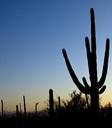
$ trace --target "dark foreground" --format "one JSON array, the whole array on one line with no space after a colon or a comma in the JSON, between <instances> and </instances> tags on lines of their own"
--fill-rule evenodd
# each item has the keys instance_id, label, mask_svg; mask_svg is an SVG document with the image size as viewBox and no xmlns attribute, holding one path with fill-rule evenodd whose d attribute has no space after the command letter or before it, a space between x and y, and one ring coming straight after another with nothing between
<instances>
[{"instance_id":1,"label":"dark foreground","mask_svg":"<svg viewBox=\"0 0 112 128\"><path fill-rule=\"evenodd\" d=\"M81 127L88 128L95 127L99 127L103 126L107 127L111 126L112 119L112 115L110 112L109 114L105 112L106 113L100 113L100 115L96 117L97 116L93 116L91 113L85 112L79 112L77 113L73 112L71 113L64 113L57 115L53 115L52 117L48 116L39 117L37 116L31 116L23 117L25 116L15 117L6 117L0 118L0 128L31 128L40 128L45 127L43 128L51 127L49 128L60 127L58 128L62 127L62 128L66 127L70 128L70 127L74 128Z\"/></svg>"}]
</instances>

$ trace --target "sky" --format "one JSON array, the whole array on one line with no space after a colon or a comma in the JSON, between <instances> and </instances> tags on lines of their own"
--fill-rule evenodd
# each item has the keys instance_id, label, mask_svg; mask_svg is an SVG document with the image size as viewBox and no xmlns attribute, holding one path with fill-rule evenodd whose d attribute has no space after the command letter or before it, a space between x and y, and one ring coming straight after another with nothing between
<instances>
[{"instance_id":1,"label":"sky","mask_svg":"<svg viewBox=\"0 0 112 128\"><path fill-rule=\"evenodd\" d=\"M62 49L65 48L66 49L72 65L80 81L82 82L82 77L85 76L89 83L88 74L88 69L86 53L85 44L85 38L87 35L90 39L90 8L94 8L95 14L96 27L97 45L98 74L99 80L101 75L103 65L103 61L105 48L105 42L106 38L110 38L110 50L109 67L107 77L105 83L107 87L105 92L101 96L100 94L102 105L112 101L112 56L111 48L112 28L112 0L96 0L92 1L88 0L0 0L0 99L4 99L4 107L6 111L14 111L16 104L21 103L23 106L22 96L25 95L26 97L27 110L33 110L35 102L39 102L39 109L46 107L48 98L48 92L51 87L54 91L54 97L56 100L58 96L61 96L61 99L67 99L71 93L75 90L79 91L71 79L68 71L66 67L62 53Z\"/></svg>"}]
</instances>

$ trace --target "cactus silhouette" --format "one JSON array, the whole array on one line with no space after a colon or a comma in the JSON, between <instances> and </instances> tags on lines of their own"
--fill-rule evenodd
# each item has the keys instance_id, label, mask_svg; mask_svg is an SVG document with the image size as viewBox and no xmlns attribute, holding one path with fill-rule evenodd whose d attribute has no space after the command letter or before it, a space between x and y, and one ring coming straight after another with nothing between
<instances>
[{"instance_id":1,"label":"cactus silhouette","mask_svg":"<svg viewBox=\"0 0 112 128\"><path fill-rule=\"evenodd\" d=\"M19 114L19 109L17 104L16 106L16 115L18 118Z\"/></svg>"},{"instance_id":2,"label":"cactus silhouette","mask_svg":"<svg viewBox=\"0 0 112 128\"><path fill-rule=\"evenodd\" d=\"M89 74L90 82L90 86L87 82L85 77L82 78L83 82L84 85L81 84L76 75L71 65L69 60L65 49L62 50L65 61L69 72L73 81L76 85L80 91L86 94L88 94L90 95L91 105L91 110L96 113L100 112L99 111L99 94L103 93L105 91L106 87L104 84L106 78L108 66L109 52L110 43L109 39L106 39L106 46L105 51L104 62L103 66L102 75L99 81L98 82L97 73L97 64L96 47L96 42L95 25L95 19L94 12L93 8L90 9L91 25L91 43L90 45L88 37L85 38L85 43L87 55L88 64Z\"/></svg>"},{"instance_id":3,"label":"cactus silhouette","mask_svg":"<svg viewBox=\"0 0 112 128\"><path fill-rule=\"evenodd\" d=\"M19 103L19 108L20 114L22 114L21 103Z\"/></svg>"},{"instance_id":4,"label":"cactus silhouette","mask_svg":"<svg viewBox=\"0 0 112 128\"><path fill-rule=\"evenodd\" d=\"M39 102L35 103L35 114L37 117L37 107L39 103L37 103Z\"/></svg>"},{"instance_id":5,"label":"cactus silhouette","mask_svg":"<svg viewBox=\"0 0 112 128\"><path fill-rule=\"evenodd\" d=\"M59 95L58 97L58 107L60 110L61 106L61 100Z\"/></svg>"},{"instance_id":6,"label":"cactus silhouette","mask_svg":"<svg viewBox=\"0 0 112 128\"><path fill-rule=\"evenodd\" d=\"M53 94L53 90L51 89L49 89L49 110L50 116L53 116L54 112L54 103Z\"/></svg>"},{"instance_id":7,"label":"cactus silhouette","mask_svg":"<svg viewBox=\"0 0 112 128\"><path fill-rule=\"evenodd\" d=\"M24 108L24 116L26 116L26 107L25 96L23 96L23 100Z\"/></svg>"},{"instance_id":8,"label":"cactus silhouette","mask_svg":"<svg viewBox=\"0 0 112 128\"><path fill-rule=\"evenodd\" d=\"M1 100L1 110L2 118L4 115L3 104L3 100Z\"/></svg>"}]
</instances>

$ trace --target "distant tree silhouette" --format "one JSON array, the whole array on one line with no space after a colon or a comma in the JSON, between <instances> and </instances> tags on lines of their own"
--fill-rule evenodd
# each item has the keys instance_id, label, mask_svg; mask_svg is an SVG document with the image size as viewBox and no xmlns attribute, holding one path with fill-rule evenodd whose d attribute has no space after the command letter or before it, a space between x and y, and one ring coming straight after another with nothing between
<instances>
[{"instance_id":1,"label":"distant tree silhouette","mask_svg":"<svg viewBox=\"0 0 112 128\"><path fill-rule=\"evenodd\" d=\"M86 93L85 95L87 106L87 108L90 109L90 98Z\"/></svg>"},{"instance_id":2,"label":"distant tree silhouette","mask_svg":"<svg viewBox=\"0 0 112 128\"><path fill-rule=\"evenodd\" d=\"M82 97L82 93L80 93L82 92L78 93L75 91L73 91L70 95L70 100L68 100L65 102L64 103L65 107L70 110L72 111L76 110L74 111L79 111L85 109L86 107L86 101L84 97Z\"/></svg>"},{"instance_id":3,"label":"distant tree silhouette","mask_svg":"<svg viewBox=\"0 0 112 128\"><path fill-rule=\"evenodd\" d=\"M81 92L87 94L89 94L91 99L91 109L93 113L97 113L98 115L99 111L99 94L103 93L106 88L106 86L104 84L106 78L108 66L109 52L109 39L106 39L106 47L105 52L104 63L103 68L102 75L99 81L98 82L97 71L97 64L96 47L96 41L95 26L95 22L94 11L92 7L90 11L91 23L91 47L90 45L88 37L85 38L85 43L87 54L88 66L89 70L90 86L87 82L85 77L82 78L84 85L84 86L80 83L73 69L72 68L72 67L69 60L65 49L62 50L65 61L68 69L73 81Z\"/></svg>"}]
</instances>

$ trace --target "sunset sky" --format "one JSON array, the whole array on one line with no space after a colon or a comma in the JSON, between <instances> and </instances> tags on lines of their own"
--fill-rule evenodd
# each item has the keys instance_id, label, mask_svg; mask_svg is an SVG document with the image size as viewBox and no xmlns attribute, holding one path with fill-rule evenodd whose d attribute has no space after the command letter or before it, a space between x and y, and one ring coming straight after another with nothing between
<instances>
[{"instance_id":1,"label":"sunset sky","mask_svg":"<svg viewBox=\"0 0 112 128\"><path fill-rule=\"evenodd\" d=\"M100 78L102 70L105 46L105 42L106 38L110 38L110 49L109 68L105 84L107 87L105 92L100 96L103 104L107 103L112 101L112 52L111 48L112 28L112 0L47 0L0 0L0 99L4 99L4 104L5 110L10 111L15 110L15 105L21 102L22 104L22 96L25 95L26 96L27 110L33 110L35 102L39 102L39 110L46 106L48 98L48 91L51 87L54 91L54 96L56 100L59 95L62 99L66 99L73 90L78 90L72 81L69 74L65 64L64 59L62 55L62 48L66 49L71 62L78 77L82 83L82 77L85 75L89 83L88 74L88 69L86 53L85 44L85 36L88 36L90 39L90 8L94 8L96 21L97 50L98 70L98 78Z\"/></svg>"}]
</instances>

